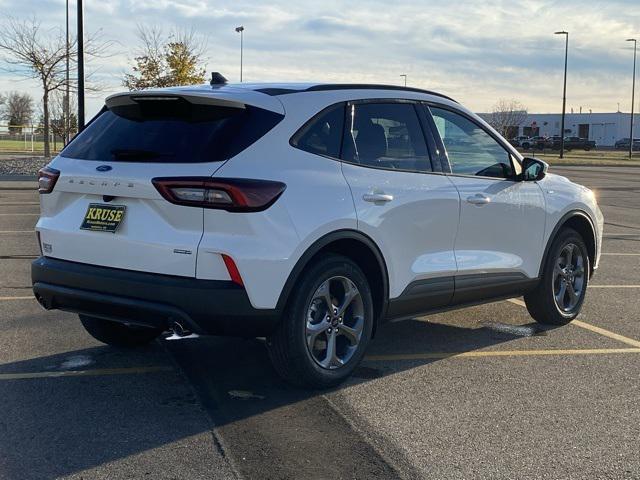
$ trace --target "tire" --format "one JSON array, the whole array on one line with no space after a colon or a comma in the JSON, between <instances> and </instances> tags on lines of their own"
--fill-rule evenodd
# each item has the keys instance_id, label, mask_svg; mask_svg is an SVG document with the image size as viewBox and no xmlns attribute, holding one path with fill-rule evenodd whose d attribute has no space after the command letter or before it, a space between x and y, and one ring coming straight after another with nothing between
<instances>
[{"instance_id":1,"label":"tire","mask_svg":"<svg viewBox=\"0 0 640 480\"><path fill-rule=\"evenodd\" d=\"M80 314L79 318L86 331L97 340L106 344L119 347L131 348L146 345L156 338L162 333L162 329L158 329L143 327L132 327L116 322Z\"/></svg>"},{"instance_id":2,"label":"tire","mask_svg":"<svg viewBox=\"0 0 640 480\"><path fill-rule=\"evenodd\" d=\"M372 294L366 277L357 265L345 256L329 254L311 265L304 271L289 299L285 314L274 333L267 341L268 352L275 369L282 378L295 385L315 389L335 386L348 378L361 361L371 336L374 319ZM347 291L353 292L354 287L359 293L346 303ZM341 317L336 307L349 304ZM331 343L334 347L335 356L331 356L329 350ZM326 305L330 300L332 313Z\"/></svg>"},{"instance_id":3,"label":"tire","mask_svg":"<svg viewBox=\"0 0 640 480\"><path fill-rule=\"evenodd\" d=\"M542 278L536 288L524 296L526 306L530 314L538 323L554 325L566 325L578 316L584 301L589 280L590 265L587 248L582 238L574 229L564 228L558 233L551 246L543 270ZM572 267L567 269L569 260ZM568 255L569 251L572 251L570 260ZM575 297L571 295L571 291L575 293ZM562 286L563 282L565 284L564 291Z\"/></svg>"}]
</instances>

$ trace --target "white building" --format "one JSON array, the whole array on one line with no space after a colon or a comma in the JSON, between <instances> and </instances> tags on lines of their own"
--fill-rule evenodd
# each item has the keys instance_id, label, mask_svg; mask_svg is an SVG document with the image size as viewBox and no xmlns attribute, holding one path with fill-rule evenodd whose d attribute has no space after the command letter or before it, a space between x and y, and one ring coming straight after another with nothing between
<instances>
[{"instance_id":1,"label":"white building","mask_svg":"<svg viewBox=\"0 0 640 480\"><path fill-rule=\"evenodd\" d=\"M629 138L630 130L630 113L592 113L567 113L565 119L565 136L574 136L595 141L597 146L610 147L614 146L615 142L624 138ZM511 137L520 136L539 136L548 137L560 135L561 125L561 114L557 113L550 114L528 114L526 120L517 128L513 127ZM634 114L634 138L640 138L640 114Z\"/></svg>"}]
</instances>

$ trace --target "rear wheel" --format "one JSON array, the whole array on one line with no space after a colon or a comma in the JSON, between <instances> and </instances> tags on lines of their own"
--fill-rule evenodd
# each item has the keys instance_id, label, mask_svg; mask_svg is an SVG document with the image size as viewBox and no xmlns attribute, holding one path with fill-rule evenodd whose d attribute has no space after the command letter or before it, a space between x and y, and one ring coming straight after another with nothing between
<instances>
[{"instance_id":1,"label":"rear wheel","mask_svg":"<svg viewBox=\"0 0 640 480\"><path fill-rule=\"evenodd\" d=\"M80 314L79 317L82 324L87 332L96 339L106 344L114 346L131 348L148 344L162 333L162 329L156 329L152 328L128 326L120 323Z\"/></svg>"},{"instance_id":2,"label":"rear wheel","mask_svg":"<svg viewBox=\"0 0 640 480\"><path fill-rule=\"evenodd\" d=\"M552 243L544 268L542 278L536 289L528 293L524 297L528 311L537 322L545 324L562 325L566 324L577 317L583 304L588 283L590 267L587 249L581 236L572 229L566 228L560 232Z\"/></svg>"},{"instance_id":3,"label":"rear wheel","mask_svg":"<svg viewBox=\"0 0 640 480\"><path fill-rule=\"evenodd\" d=\"M344 381L353 371L362 359L373 328L373 305L371 291L365 276L357 265L346 257L331 254L315 263L304 272L292 296L284 317L267 343L271 359L276 370L285 380L297 385L314 388L330 387Z\"/></svg>"}]
</instances>

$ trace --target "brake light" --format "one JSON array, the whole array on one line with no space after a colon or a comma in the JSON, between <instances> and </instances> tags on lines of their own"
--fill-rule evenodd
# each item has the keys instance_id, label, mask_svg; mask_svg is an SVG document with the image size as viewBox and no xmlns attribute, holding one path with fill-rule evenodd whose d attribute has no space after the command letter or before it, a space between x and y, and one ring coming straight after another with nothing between
<instances>
[{"instance_id":1,"label":"brake light","mask_svg":"<svg viewBox=\"0 0 640 480\"><path fill-rule=\"evenodd\" d=\"M61 172L57 170L46 166L39 170L38 175L38 190L40 194L47 194L52 192Z\"/></svg>"},{"instance_id":2,"label":"brake light","mask_svg":"<svg viewBox=\"0 0 640 480\"><path fill-rule=\"evenodd\" d=\"M284 191L287 186L283 183L274 181L230 178L192 177L173 177L171 178L156 178L152 180L153 185L166 200L174 204L224 210L232 212L252 212L263 211L273 204Z\"/></svg>"}]
</instances>

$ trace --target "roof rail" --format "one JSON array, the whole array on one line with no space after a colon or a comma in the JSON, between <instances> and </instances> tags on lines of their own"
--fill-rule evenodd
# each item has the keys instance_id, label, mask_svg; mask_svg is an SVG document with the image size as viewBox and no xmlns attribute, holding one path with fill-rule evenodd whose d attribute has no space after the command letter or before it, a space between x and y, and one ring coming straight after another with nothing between
<instances>
[{"instance_id":1,"label":"roof rail","mask_svg":"<svg viewBox=\"0 0 640 480\"><path fill-rule=\"evenodd\" d=\"M320 91L341 90L364 89L396 90L423 93L436 96L450 100L456 103L460 103L452 98L442 94L433 91L411 87L407 87L395 85L375 84L318 84L301 91Z\"/></svg>"}]
</instances>

